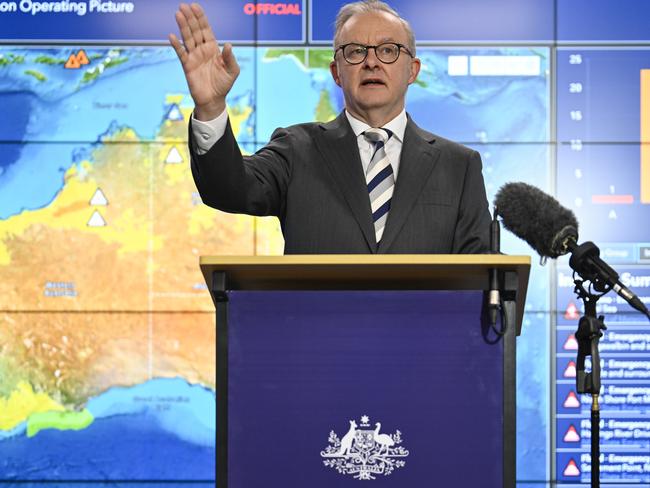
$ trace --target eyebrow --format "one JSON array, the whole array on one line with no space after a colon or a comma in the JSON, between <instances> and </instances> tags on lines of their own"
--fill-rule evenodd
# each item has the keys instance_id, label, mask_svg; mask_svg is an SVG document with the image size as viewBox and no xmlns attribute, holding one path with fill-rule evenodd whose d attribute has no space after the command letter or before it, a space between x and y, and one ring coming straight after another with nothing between
<instances>
[{"instance_id":1,"label":"eyebrow","mask_svg":"<svg viewBox=\"0 0 650 488\"><path fill-rule=\"evenodd\" d=\"M391 37L386 37L381 39L380 39L377 44L378 45L387 42L399 43L400 42ZM341 43L341 45L346 44L353 44L366 45L365 43L358 41L350 41L345 43Z\"/></svg>"}]
</instances>

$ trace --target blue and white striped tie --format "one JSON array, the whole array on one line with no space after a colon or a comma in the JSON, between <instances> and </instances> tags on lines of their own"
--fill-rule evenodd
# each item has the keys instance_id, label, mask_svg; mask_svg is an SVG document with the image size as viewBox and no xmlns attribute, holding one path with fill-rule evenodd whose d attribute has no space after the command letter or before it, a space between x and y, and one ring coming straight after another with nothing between
<instances>
[{"instance_id":1,"label":"blue and white striped tie","mask_svg":"<svg viewBox=\"0 0 650 488\"><path fill-rule=\"evenodd\" d=\"M376 238L376 242L379 244L383 234L391 204L391 200L393 193L395 182L393 170L385 151L385 144L392 135L392 132L387 129L379 128L372 128L365 131L363 134L366 139L374 145L374 151L366 172L366 181L370 199L373 220Z\"/></svg>"}]
</instances>

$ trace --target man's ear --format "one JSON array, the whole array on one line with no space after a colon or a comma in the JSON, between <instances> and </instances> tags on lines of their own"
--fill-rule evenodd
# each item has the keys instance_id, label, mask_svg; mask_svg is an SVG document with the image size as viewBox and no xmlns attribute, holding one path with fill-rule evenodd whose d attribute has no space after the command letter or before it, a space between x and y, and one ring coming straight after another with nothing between
<instances>
[{"instance_id":1,"label":"man's ear","mask_svg":"<svg viewBox=\"0 0 650 488\"><path fill-rule=\"evenodd\" d=\"M334 81L340 88L341 84L338 72L338 68L335 60L332 60L330 64L330 71Z\"/></svg>"},{"instance_id":2,"label":"man's ear","mask_svg":"<svg viewBox=\"0 0 650 488\"><path fill-rule=\"evenodd\" d=\"M421 66L421 62L418 58L414 58L411 60L410 67L410 73L408 83L411 84L416 80L420 70Z\"/></svg>"}]
</instances>

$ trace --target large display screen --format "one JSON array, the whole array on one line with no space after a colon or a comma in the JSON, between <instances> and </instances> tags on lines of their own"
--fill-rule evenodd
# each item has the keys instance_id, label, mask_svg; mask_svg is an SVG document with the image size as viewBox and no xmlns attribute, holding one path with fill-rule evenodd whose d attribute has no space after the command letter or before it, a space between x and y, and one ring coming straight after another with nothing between
<instances>
[{"instance_id":1,"label":"large display screen","mask_svg":"<svg viewBox=\"0 0 650 488\"><path fill-rule=\"evenodd\" d=\"M164 38L175 30L173 1L0 1L0 135L0 481L29 485L67 483L213 486L215 482L215 328L212 302L198 267L199 255L280 255L284 246L277 219L225 214L202 205L188 166L187 126L193 107L180 64ZM525 181L555 196L579 217L581 239L599 243L602 257L618 269L625 284L650 303L650 24L638 21L645 7L629 0L630 8L599 0L591 13L581 15L580 2L533 0L489 3L400 0L392 5L413 23L423 70L407 95L407 111L421 127L480 151L489 201L506 181ZM230 40L242 71L227 100L231 124L242 151L250 154L265 145L275 128L302 122L332 120L344 107L343 95L329 74L334 15L343 1L259 2L212 0L203 4L219 40ZM522 334L517 343L517 478L521 484L589 482L589 397L575 393L574 334L581 311L566 258L543 266L533 259ZM650 483L650 375L650 324L612 295L600 301L609 328L603 339L603 480ZM510 254L533 254L525 243L503 231L502 250ZM594 11L610 18L607 31Z\"/></svg>"}]
</instances>

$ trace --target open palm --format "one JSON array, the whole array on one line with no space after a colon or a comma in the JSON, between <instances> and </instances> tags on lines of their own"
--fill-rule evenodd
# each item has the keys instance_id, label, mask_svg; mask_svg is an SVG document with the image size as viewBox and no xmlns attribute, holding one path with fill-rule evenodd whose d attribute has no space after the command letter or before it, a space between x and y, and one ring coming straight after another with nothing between
<instances>
[{"instance_id":1,"label":"open palm","mask_svg":"<svg viewBox=\"0 0 650 488\"><path fill-rule=\"evenodd\" d=\"M240 71L230 44L226 44L223 50L220 49L204 12L198 4L194 3L190 5L181 4L176 14L176 20L179 27L183 43L174 35L170 34L169 39L181 62L191 95L197 109L215 116L225 109L225 98L232 87Z\"/></svg>"}]
</instances>

